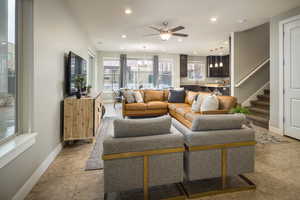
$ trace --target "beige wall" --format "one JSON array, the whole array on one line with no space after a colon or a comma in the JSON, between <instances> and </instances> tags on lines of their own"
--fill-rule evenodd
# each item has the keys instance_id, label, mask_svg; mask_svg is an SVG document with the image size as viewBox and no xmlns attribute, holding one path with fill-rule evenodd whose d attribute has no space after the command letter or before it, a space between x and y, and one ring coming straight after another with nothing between
<instances>
[{"instance_id":1,"label":"beige wall","mask_svg":"<svg viewBox=\"0 0 300 200\"><path fill-rule=\"evenodd\" d=\"M39 166L47 157L61 142L61 102L63 99L64 75L64 56L69 50L73 51L88 60L88 49L91 47L89 41L79 25L76 22L67 6L63 0L34 0L33 8L34 12L33 18L34 22L34 92L33 96L34 108L34 131L38 133L36 143L30 148L13 161L4 167L0 169L0 200L8 200L12 198ZM32 49L27 50L32 52Z\"/></svg>"},{"instance_id":2,"label":"beige wall","mask_svg":"<svg viewBox=\"0 0 300 200\"><path fill-rule=\"evenodd\" d=\"M280 119L279 112L279 108L283 106L284 105L279 105L279 95L281 91L280 90L279 75L280 77L279 70L279 35L279 25L280 21L284 20L297 15L300 15L300 7L293 9L279 15L271 18L270 29L270 91L271 89L270 100L271 103L270 108L270 126L277 128L282 130L282 120L284 119Z\"/></svg>"},{"instance_id":3,"label":"beige wall","mask_svg":"<svg viewBox=\"0 0 300 200\"><path fill-rule=\"evenodd\" d=\"M267 23L245 31L239 32L235 32L233 35L233 64L234 71L233 75L234 85L235 85L244 78L250 73L260 64L269 57L269 29L269 23ZM249 79L239 88L235 87L234 90L234 96L238 97L238 102L242 103L246 100L255 92L259 89L266 83L269 81L269 67L267 64L265 67L253 75L253 77Z\"/></svg>"}]
</instances>

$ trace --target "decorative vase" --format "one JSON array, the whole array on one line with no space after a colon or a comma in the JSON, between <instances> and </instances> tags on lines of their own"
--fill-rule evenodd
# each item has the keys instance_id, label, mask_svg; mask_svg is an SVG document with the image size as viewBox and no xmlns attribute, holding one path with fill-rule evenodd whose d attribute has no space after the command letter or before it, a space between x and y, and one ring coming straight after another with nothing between
<instances>
[{"instance_id":1,"label":"decorative vase","mask_svg":"<svg viewBox=\"0 0 300 200\"><path fill-rule=\"evenodd\" d=\"M80 99L82 95L80 90L79 89L76 93L76 98L79 99Z\"/></svg>"}]
</instances>

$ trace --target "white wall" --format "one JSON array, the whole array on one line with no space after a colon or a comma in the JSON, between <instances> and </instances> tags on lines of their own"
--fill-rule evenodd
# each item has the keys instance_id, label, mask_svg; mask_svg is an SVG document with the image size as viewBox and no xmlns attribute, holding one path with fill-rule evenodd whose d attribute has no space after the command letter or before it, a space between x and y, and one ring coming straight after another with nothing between
<instances>
[{"instance_id":1,"label":"white wall","mask_svg":"<svg viewBox=\"0 0 300 200\"><path fill-rule=\"evenodd\" d=\"M284 105L279 105L279 95L281 91L280 92L279 81L279 29L279 25L280 21L284 20L291 17L298 15L300 15L300 7L298 7L281 14L277 16L275 16L271 18L270 29L270 93L270 126L274 128L276 128L282 131L282 120L284 119L280 119L279 112L279 108Z\"/></svg>"},{"instance_id":2,"label":"white wall","mask_svg":"<svg viewBox=\"0 0 300 200\"><path fill-rule=\"evenodd\" d=\"M38 133L37 140L33 146L13 161L0 170L0 199L7 200L11 199L14 195L23 185L38 167L45 159L61 142L61 103L63 99L64 77L64 55L71 50L88 60L88 49L92 48L86 36L74 18L64 0L34 0L33 10L34 10L34 73L34 94L33 98L34 106L34 131ZM32 49L27 50L32 52Z\"/></svg>"},{"instance_id":3,"label":"white wall","mask_svg":"<svg viewBox=\"0 0 300 200\"><path fill-rule=\"evenodd\" d=\"M234 33L232 39L232 49L233 65L234 71L231 75L234 83L230 86L234 88L234 96L236 96L238 100L238 103L242 103L248 99L252 95L256 92L269 81L269 65L267 64L261 69L257 72L239 87L234 87L238 83L256 68L260 64L268 58L270 54L269 52L270 36L270 26L268 22L259 26L243 31Z\"/></svg>"},{"instance_id":4,"label":"white wall","mask_svg":"<svg viewBox=\"0 0 300 200\"><path fill-rule=\"evenodd\" d=\"M98 54L98 70L99 68L98 77L98 85L100 86L99 90L103 90L103 57L105 57L120 58L120 54L127 54L127 57L135 57L139 58L148 57L152 58L154 55L158 55L160 59L161 58L166 58L173 59L174 61L174 67L172 70L172 86L175 87L179 87L180 85L180 71L179 58L179 54L168 54L145 52L115 52L99 51ZM104 91L104 98L107 102L112 100L112 93L108 91Z\"/></svg>"}]
</instances>

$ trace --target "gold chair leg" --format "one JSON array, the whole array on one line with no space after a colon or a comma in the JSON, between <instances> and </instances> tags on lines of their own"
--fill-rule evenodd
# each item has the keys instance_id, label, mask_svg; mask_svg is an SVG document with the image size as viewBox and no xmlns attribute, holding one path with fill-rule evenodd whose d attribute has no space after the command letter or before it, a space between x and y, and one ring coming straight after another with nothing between
<instances>
[{"instance_id":1,"label":"gold chair leg","mask_svg":"<svg viewBox=\"0 0 300 200\"><path fill-rule=\"evenodd\" d=\"M221 170L222 178L222 187L225 188L226 186L227 170L227 150L228 149L225 148L221 149L221 154L222 158L221 160L222 172Z\"/></svg>"},{"instance_id":2,"label":"gold chair leg","mask_svg":"<svg viewBox=\"0 0 300 200\"><path fill-rule=\"evenodd\" d=\"M149 198L149 193L148 178L149 174L148 172L149 160L148 156L144 156L144 180L143 178L144 182L144 200L148 200Z\"/></svg>"}]
</instances>

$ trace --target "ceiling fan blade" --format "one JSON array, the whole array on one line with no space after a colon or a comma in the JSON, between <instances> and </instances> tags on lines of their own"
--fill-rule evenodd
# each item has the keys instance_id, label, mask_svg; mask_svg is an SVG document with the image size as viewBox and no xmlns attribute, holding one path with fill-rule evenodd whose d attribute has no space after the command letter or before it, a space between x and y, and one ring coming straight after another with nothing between
<instances>
[{"instance_id":1,"label":"ceiling fan blade","mask_svg":"<svg viewBox=\"0 0 300 200\"><path fill-rule=\"evenodd\" d=\"M188 37L188 34L177 33L173 33L172 35L182 37Z\"/></svg>"},{"instance_id":2,"label":"ceiling fan blade","mask_svg":"<svg viewBox=\"0 0 300 200\"><path fill-rule=\"evenodd\" d=\"M174 32L179 31L184 29L186 27L181 26L177 26L177 27L171 29L168 31Z\"/></svg>"},{"instance_id":3,"label":"ceiling fan blade","mask_svg":"<svg viewBox=\"0 0 300 200\"><path fill-rule=\"evenodd\" d=\"M150 26L148 27L152 29L160 32L161 30L162 29L152 26Z\"/></svg>"}]
</instances>

